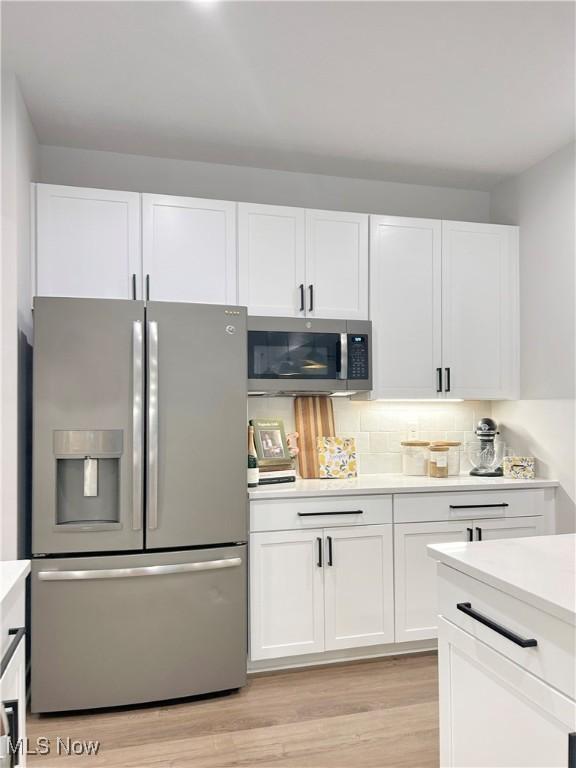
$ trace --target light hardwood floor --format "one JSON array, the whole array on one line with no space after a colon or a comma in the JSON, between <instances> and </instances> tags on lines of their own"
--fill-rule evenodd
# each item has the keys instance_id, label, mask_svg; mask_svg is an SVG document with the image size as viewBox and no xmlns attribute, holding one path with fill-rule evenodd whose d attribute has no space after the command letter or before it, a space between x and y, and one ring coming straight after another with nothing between
<instances>
[{"instance_id":1,"label":"light hardwood floor","mask_svg":"<svg viewBox=\"0 0 576 768\"><path fill-rule=\"evenodd\" d=\"M55 759L51 756L29 756L29 768L48 768L52 765L103 768L222 768L230 766L290 766L294 768L425 768L438 766L437 668L435 654L421 654L276 673L251 677L247 686L238 693L165 705L65 716L28 716L30 746L38 736L80 739L94 739L102 742L97 757Z\"/></svg>"}]
</instances>

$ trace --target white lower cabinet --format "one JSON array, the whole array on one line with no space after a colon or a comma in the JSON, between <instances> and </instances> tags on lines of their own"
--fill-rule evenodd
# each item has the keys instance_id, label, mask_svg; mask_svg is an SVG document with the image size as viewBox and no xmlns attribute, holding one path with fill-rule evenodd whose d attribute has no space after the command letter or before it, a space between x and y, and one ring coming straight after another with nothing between
<instances>
[{"instance_id":1,"label":"white lower cabinet","mask_svg":"<svg viewBox=\"0 0 576 768\"><path fill-rule=\"evenodd\" d=\"M250 535L250 654L252 660L274 658L324 651L323 555L323 530L300 530L256 533Z\"/></svg>"},{"instance_id":2,"label":"white lower cabinet","mask_svg":"<svg viewBox=\"0 0 576 768\"><path fill-rule=\"evenodd\" d=\"M327 553L324 574L325 623L325 650L333 650L394 642L392 525L376 525L329 529L324 531Z\"/></svg>"},{"instance_id":3,"label":"white lower cabinet","mask_svg":"<svg viewBox=\"0 0 576 768\"><path fill-rule=\"evenodd\" d=\"M427 545L457 541L465 541L469 538L472 522L468 521L448 521L398 524L394 524L395 588L395 641L400 642L432 638L436 636L437 617L436 564L427 554Z\"/></svg>"},{"instance_id":4,"label":"white lower cabinet","mask_svg":"<svg viewBox=\"0 0 576 768\"><path fill-rule=\"evenodd\" d=\"M252 661L394 642L392 525L387 524L254 533L250 537L251 620L250 655Z\"/></svg>"},{"instance_id":5,"label":"white lower cabinet","mask_svg":"<svg viewBox=\"0 0 576 768\"><path fill-rule=\"evenodd\" d=\"M546 533L544 516L530 516L526 517L410 523L394 525L395 589L395 641L399 642L434 638L437 634L437 603L436 566L427 553L427 545L457 541L484 540L540 535Z\"/></svg>"},{"instance_id":6,"label":"white lower cabinet","mask_svg":"<svg viewBox=\"0 0 576 768\"><path fill-rule=\"evenodd\" d=\"M524 670L481 641L444 619L440 619L439 662L441 741L441 765L446 768L568 768L574 764L569 761L570 743L575 726L576 706L574 702L554 688Z\"/></svg>"}]
</instances>

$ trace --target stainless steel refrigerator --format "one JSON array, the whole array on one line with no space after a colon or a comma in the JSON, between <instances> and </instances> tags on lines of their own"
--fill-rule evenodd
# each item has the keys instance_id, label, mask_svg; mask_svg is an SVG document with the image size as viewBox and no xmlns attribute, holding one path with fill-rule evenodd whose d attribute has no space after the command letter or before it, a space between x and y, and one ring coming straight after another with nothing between
<instances>
[{"instance_id":1,"label":"stainless steel refrigerator","mask_svg":"<svg viewBox=\"0 0 576 768\"><path fill-rule=\"evenodd\" d=\"M32 711L43 712L126 705L238 688L245 684L247 620L246 571L247 511L246 468L246 310L238 307L115 300L37 298L34 303L34 354L31 687Z\"/></svg>"}]
</instances>

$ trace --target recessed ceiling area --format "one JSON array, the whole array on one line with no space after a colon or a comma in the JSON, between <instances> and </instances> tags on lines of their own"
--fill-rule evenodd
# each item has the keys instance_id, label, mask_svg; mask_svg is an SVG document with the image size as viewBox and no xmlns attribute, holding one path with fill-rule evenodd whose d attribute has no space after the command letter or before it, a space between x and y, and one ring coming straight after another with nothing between
<instances>
[{"instance_id":1,"label":"recessed ceiling area","mask_svg":"<svg viewBox=\"0 0 576 768\"><path fill-rule=\"evenodd\" d=\"M520 172L574 139L574 3L562 2L187 2L2 2L3 53L17 74L39 139L43 144L362 178L489 189L504 177Z\"/></svg>"}]
</instances>

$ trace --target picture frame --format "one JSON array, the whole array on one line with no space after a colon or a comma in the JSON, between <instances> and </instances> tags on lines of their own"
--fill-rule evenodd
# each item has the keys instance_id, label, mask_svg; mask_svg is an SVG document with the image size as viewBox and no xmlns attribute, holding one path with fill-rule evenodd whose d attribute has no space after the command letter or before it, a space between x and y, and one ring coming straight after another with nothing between
<instances>
[{"instance_id":1,"label":"picture frame","mask_svg":"<svg viewBox=\"0 0 576 768\"><path fill-rule=\"evenodd\" d=\"M272 466L285 465L291 462L291 458L285 432L283 420L279 419L251 419L250 424L254 429L254 439L259 466Z\"/></svg>"}]
</instances>

